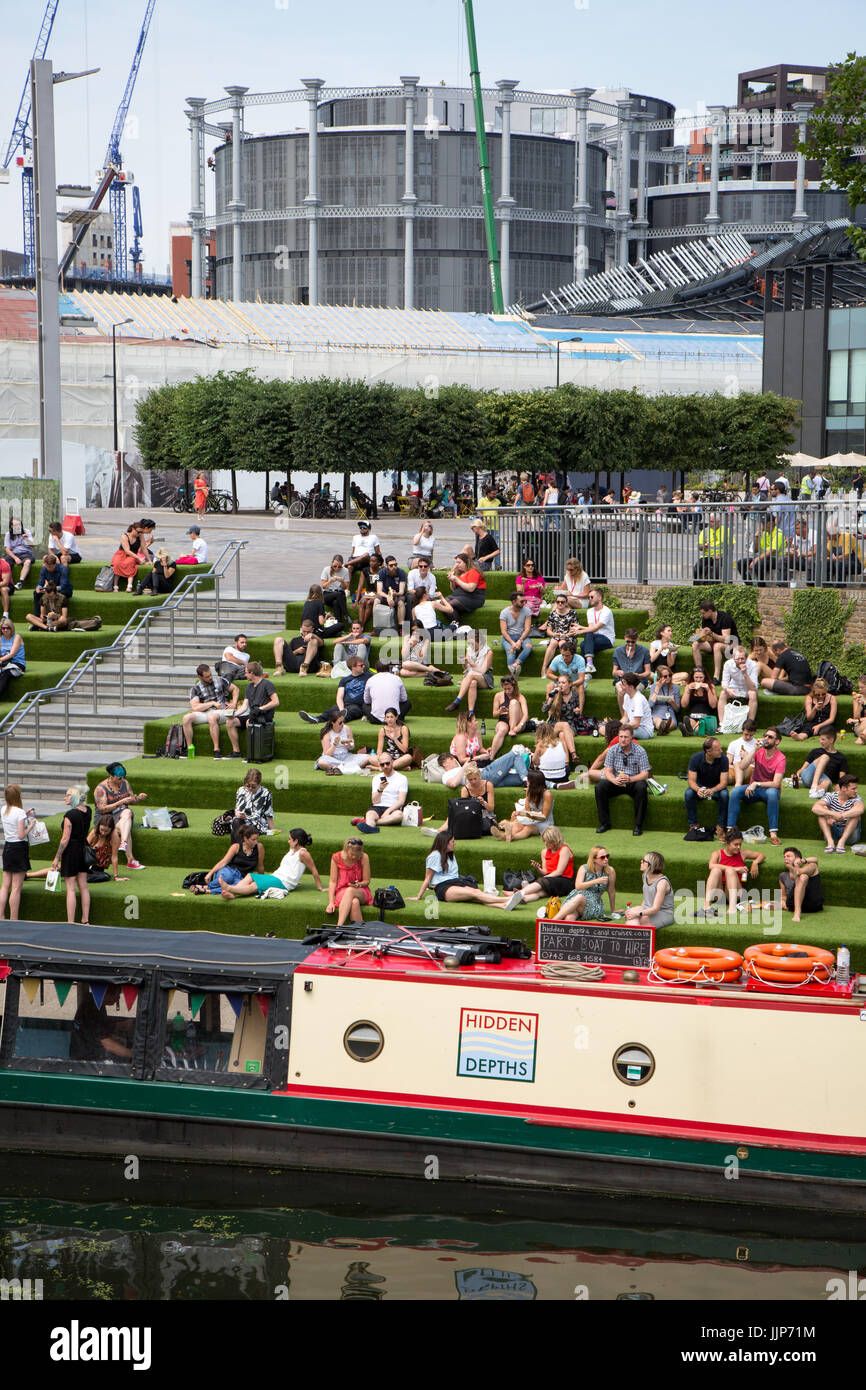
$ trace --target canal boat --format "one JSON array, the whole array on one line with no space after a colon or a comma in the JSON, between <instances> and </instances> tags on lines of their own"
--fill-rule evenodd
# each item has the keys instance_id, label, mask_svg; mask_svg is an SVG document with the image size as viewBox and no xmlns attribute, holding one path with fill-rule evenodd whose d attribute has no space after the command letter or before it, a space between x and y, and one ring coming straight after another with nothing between
<instances>
[{"instance_id":1,"label":"canal boat","mask_svg":"<svg viewBox=\"0 0 866 1390\"><path fill-rule=\"evenodd\" d=\"M709 1204L733 1224L750 1208L803 1228L845 1214L849 1235L866 1211L866 1073L857 1059L866 1039L866 976L789 986L747 977L690 985L661 978L651 967L549 965L520 943L452 929L425 933L369 922L342 934L327 930L304 942L208 933L12 922L0 924L0 1152L45 1163L61 1156L107 1160L126 1179L128 1196L150 1201L141 1179L159 1172L164 1201L196 1203L201 1175L234 1174L224 1190L238 1193L247 1174L274 1200L292 1200L292 1174L353 1174L397 1184L410 1180L442 1202L461 1191L535 1195L576 1214L580 1199L689 1200Z\"/></svg>"}]
</instances>

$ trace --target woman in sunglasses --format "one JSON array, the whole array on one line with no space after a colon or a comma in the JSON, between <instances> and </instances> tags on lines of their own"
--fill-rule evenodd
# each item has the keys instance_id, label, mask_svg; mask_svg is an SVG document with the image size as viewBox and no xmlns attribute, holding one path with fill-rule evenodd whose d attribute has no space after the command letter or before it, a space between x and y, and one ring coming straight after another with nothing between
<instances>
[{"instance_id":1,"label":"woman in sunglasses","mask_svg":"<svg viewBox=\"0 0 866 1390\"><path fill-rule=\"evenodd\" d=\"M586 864L579 868L575 881L575 891L563 904L553 920L562 921L600 921L605 919L603 896L607 891L611 912L615 907L616 872L611 864L607 850L600 846L594 846L591 850Z\"/></svg>"},{"instance_id":2,"label":"woman in sunglasses","mask_svg":"<svg viewBox=\"0 0 866 1390\"><path fill-rule=\"evenodd\" d=\"M0 623L0 699L4 696L11 681L22 674L26 667L26 658L23 640L16 632L11 619L4 617Z\"/></svg>"},{"instance_id":3,"label":"woman in sunglasses","mask_svg":"<svg viewBox=\"0 0 866 1390\"><path fill-rule=\"evenodd\" d=\"M371 870L369 857L363 848L363 840L358 837L351 837L346 840L342 849L331 856L326 914L330 914L337 910L337 925L341 926L350 921L360 923L363 919L362 908L372 906L372 896L370 888Z\"/></svg>"},{"instance_id":4,"label":"woman in sunglasses","mask_svg":"<svg viewBox=\"0 0 866 1390\"><path fill-rule=\"evenodd\" d=\"M512 738L523 732L530 731L529 713L526 698L521 694L516 677L510 676L501 679L501 689L494 697L492 714L497 722L489 752L490 761L497 757L506 737Z\"/></svg>"},{"instance_id":5,"label":"woman in sunglasses","mask_svg":"<svg viewBox=\"0 0 866 1390\"><path fill-rule=\"evenodd\" d=\"M538 572L538 568L534 561L528 559L523 562L520 573L516 580L516 589L520 595L524 599L533 619L537 618L540 612L544 593L545 583L544 577Z\"/></svg>"},{"instance_id":6,"label":"woman in sunglasses","mask_svg":"<svg viewBox=\"0 0 866 1390\"><path fill-rule=\"evenodd\" d=\"M567 596L563 593L558 593L546 623L540 627L540 631L550 639L544 654L541 676L548 678L550 663L560 650L563 640L568 637L576 638L580 630L576 615L569 605Z\"/></svg>"}]
</instances>

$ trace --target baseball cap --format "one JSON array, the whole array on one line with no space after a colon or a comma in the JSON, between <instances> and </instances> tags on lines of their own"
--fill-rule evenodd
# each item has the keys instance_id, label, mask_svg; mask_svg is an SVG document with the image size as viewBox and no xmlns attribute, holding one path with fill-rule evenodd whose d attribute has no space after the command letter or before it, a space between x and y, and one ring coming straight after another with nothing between
<instances>
[{"instance_id":1,"label":"baseball cap","mask_svg":"<svg viewBox=\"0 0 866 1390\"><path fill-rule=\"evenodd\" d=\"M200 526L194 525L190 527L187 534L193 535L200 535Z\"/></svg>"},{"instance_id":2,"label":"baseball cap","mask_svg":"<svg viewBox=\"0 0 866 1390\"><path fill-rule=\"evenodd\" d=\"M370 530L370 522L368 521L362 520L358 522L359 530Z\"/></svg>"}]
</instances>

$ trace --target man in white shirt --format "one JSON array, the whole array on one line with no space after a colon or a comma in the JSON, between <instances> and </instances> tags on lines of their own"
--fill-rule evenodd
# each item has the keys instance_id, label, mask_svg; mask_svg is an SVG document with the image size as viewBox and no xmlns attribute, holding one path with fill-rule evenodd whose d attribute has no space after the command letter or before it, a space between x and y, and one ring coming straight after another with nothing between
<instances>
[{"instance_id":1,"label":"man in white shirt","mask_svg":"<svg viewBox=\"0 0 866 1390\"><path fill-rule=\"evenodd\" d=\"M584 639L581 645L581 653L586 659L586 671L590 674L595 674L595 668L593 657L596 651L604 650L613 646L614 638L614 620L612 611L604 603L601 590L593 588L589 594L589 607L586 612L587 626L577 626L578 634L584 634Z\"/></svg>"},{"instance_id":2,"label":"man in white shirt","mask_svg":"<svg viewBox=\"0 0 866 1390\"><path fill-rule=\"evenodd\" d=\"M410 610L420 602L431 601L440 595L436 583L435 577L430 567L430 563L428 557L419 557L416 567L408 572L407 591L409 598Z\"/></svg>"},{"instance_id":3,"label":"man in white shirt","mask_svg":"<svg viewBox=\"0 0 866 1390\"><path fill-rule=\"evenodd\" d=\"M653 738L656 733L650 705L641 690L638 677L633 672L622 676L623 698L622 703L621 728L631 729L633 738L641 740Z\"/></svg>"},{"instance_id":4,"label":"man in white shirt","mask_svg":"<svg viewBox=\"0 0 866 1390\"><path fill-rule=\"evenodd\" d=\"M368 572L370 559L373 554L378 555L380 559L384 559L381 552L379 538L373 533L369 521L362 520L358 522L359 530L353 538L351 553L347 561L350 577L354 577L358 571Z\"/></svg>"},{"instance_id":5,"label":"man in white shirt","mask_svg":"<svg viewBox=\"0 0 866 1390\"><path fill-rule=\"evenodd\" d=\"M241 677L245 677L247 665L251 658L247 649L248 641L246 634L238 634L234 639L234 644L227 645L222 654L218 667L218 674L222 675L231 680Z\"/></svg>"},{"instance_id":6,"label":"man in white shirt","mask_svg":"<svg viewBox=\"0 0 866 1390\"><path fill-rule=\"evenodd\" d=\"M718 722L722 725L726 705L729 699L748 702L748 718L753 721L757 720L759 675L756 662L748 656L744 648L735 647L731 658L724 663L721 678L721 689L718 702Z\"/></svg>"},{"instance_id":7,"label":"man in white shirt","mask_svg":"<svg viewBox=\"0 0 866 1390\"><path fill-rule=\"evenodd\" d=\"M195 525L189 529L188 534L191 539L191 552L195 559L196 563L202 564L206 562L208 557L208 548L207 544L201 537L199 526Z\"/></svg>"},{"instance_id":8,"label":"man in white shirt","mask_svg":"<svg viewBox=\"0 0 866 1390\"><path fill-rule=\"evenodd\" d=\"M364 701L367 721L376 724L384 724L387 709L392 708L397 709L402 720L411 707L402 679L391 670L390 663L380 660L377 664L376 672L367 683L364 692Z\"/></svg>"},{"instance_id":9,"label":"man in white shirt","mask_svg":"<svg viewBox=\"0 0 866 1390\"><path fill-rule=\"evenodd\" d=\"M371 805L364 818L354 818L351 823L365 834L378 833L380 825L396 825L402 822L403 810L408 794L409 786L407 778L403 774L394 771L391 755L383 754L379 759L380 772L371 780Z\"/></svg>"},{"instance_id":10,"label":"man in white shirt","mask_svg":"<svg viewBox=\"0 0 866 1390\"><path fill-rule=\"evenodd\" d=\"M78 545L76 537L72 532L64 531L60 522L52 522L49 526L48 550L55 553L62 564L68 565L81 562L82 558Z\"/></svg>"},{"instance_id":11,"label":"man in white shirt","mask_svg":"<svg viewBox=\"0 0 866 1390\"><path fill-rule=\"evenodd\" d=\"M745 780L745 772L750 767L758 747L756 736L757 723L754 719L750 718L745 721L742 735L728 744L727 753L731 772L734 776L734 785L742 785Z\"/></svg>"}]
</instances>

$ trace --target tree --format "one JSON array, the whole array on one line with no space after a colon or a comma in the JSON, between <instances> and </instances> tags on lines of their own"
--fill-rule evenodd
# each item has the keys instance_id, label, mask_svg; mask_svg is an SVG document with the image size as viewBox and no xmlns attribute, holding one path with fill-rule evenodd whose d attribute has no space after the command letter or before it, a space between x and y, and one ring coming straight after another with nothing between
<instances>
[{"instance_id":1,"label":"tree","mask_svg":"<svg viewBox=\"0 0 866 1390\"><path fill-rule=\"evenodd\" d=\"M179 386L167 384L153 389L136 402L136 421L133 434L145 468L163 471L184 467L184 462L176 431Z\"/></svg>"},{"instance_id":2,"label":"tree","mask_svg":"<svg viewBox=\"0 0 866 1390\"><path fill-rule=\"evenodd\" d=\"M767 392L760 395L744 393L732 398L717 394L709 398L716 413L716 438L714 466L728 472L739 473L776 468L781 455L792 452L795 428L799 422L800 402Z\"/></svg>"},{"instance_id":3,"label":"tree","mask_svg":"<svg viewBox=\"0 0 866 1390\"><path fill-rule=\"evenodd\" d=\"M858 207L866 203L866 162L854 153L854 147L866 145L866 57L859 57L852 51L843 62L829 67L825 98L811 116L806 142L797 142L796 151L823 163L822 191L837 187L845 191L853 219ZM866 260L866 228L852 227L847 233L861 260Z\"/></svg>"}]
</instances>

